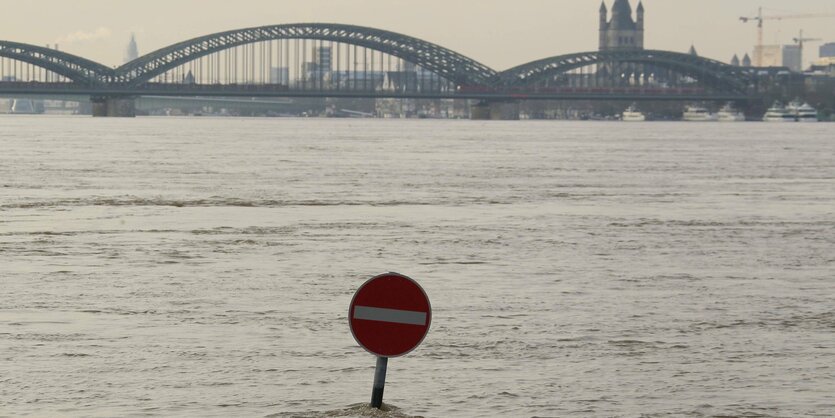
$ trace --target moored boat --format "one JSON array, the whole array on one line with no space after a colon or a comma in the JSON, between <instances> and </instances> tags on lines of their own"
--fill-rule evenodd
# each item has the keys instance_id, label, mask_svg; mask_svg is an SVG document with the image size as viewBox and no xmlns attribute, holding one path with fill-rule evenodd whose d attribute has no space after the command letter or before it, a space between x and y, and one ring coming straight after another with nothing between
<instances>
[{"instance_id":1,"label":"moored boat","mask_svg":"<svg viewBox=\"0 0 835 418\"><path fill-rule=\"evenodd\" d=\"M622 114L622 121L631 122L641 122L646 121L646 116L641 112L637 110L637 105L633 104L626 109Z\"/></svg>"},{"instance_id":2,"label":"moored boat","mask_svg":"<svg viewBox=\"0 0 835 418\"><path fill-rule=\"evenodd\" d=\"M718 121L723 122L736 122L745 121L746 119L744 114L736 109L730 102L723 106L720 110L717 115Z\"/></svg>"},{"instance_id":3,"label":"moored boat","mask_svg":"<svg viewBox=\"0 0 835 418\"><path fill-rule=\"evenodd\" d=\"M683 120L690 122L708 122L717 120L717 116L710 113L705 107L695 105L687 106L683 115Z\"/></svg>"},{"instance_id":4,"label":"moored boat","mask_svg":"<svg viewBox=\"0 0 835 418\"><path fill-rule=\"evenodd\" d=\"M790 111L777 100L767 111L763 118L763 121L768 122L791 122L795 121L795 116L789 112Z\"/></svg>"},{"instance_id":5,"label":"moored boat","mask_svg":"<svg viewBox=\"0 0 835 418\"><path fill-rule=\"evenodd\" d=\"M802 105L800 101L795 101L790 103L787 109L789 113L793 115L796 121L801 122L818 122L818 113L816 109L807 103L802 103Z\"/></svg>"}]
</instances>

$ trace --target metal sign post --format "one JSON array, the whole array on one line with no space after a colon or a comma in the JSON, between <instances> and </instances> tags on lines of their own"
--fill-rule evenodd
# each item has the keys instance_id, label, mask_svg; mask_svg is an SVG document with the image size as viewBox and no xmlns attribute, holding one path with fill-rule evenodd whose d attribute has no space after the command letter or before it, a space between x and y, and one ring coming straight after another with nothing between
<instances>
[{"instance_id":1,"label":"metal sign post","mask_svg":"<svg viewBox=\"0 0 835 418\"><path fill-rule=\"evenodd\" d=\"M379 409L382 407L382 403L384 391L388 359L387 357L377 357L376 369L375 372L371 403L371 407Z\"/></svg>"}]
</instances>

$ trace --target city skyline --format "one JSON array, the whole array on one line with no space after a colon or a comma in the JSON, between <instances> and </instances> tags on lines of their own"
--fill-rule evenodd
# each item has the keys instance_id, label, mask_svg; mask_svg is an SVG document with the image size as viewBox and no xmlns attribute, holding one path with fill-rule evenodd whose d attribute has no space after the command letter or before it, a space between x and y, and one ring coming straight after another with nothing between
<instances>
[{"instance_id":1,"label":"city skyline","mask_svg":"<svg viewBox=\"0 0 835 418\"><path fill-rule=\"evenodd\" d=\"M511 5L493 1L479 2L479 7L468 1L454 3L426 0L421 3L422 7L391 7L404 1L356 0L349 2L288 0L276 8L274 2L263 0L241 0L233 10L215 1L167 3L151 0L138 4L117 4L96 0L83 0L75 2L47 2L48 7L28 3L18 6L15 14L4 14L0 19L0 39L40 45L60 45L60 49L113 66L120 64L131 33L136 33L140 55L194 37L226 30L271 24L310 22L346 23L385 29L424 39L452 49L500 70L543 57L597 49L599 1L579 0L546 1L542 0L522 0ZM752 54L756 38L756 23L743 24L738 17L755 14L759 4L766 8L765 14L835 13L835 4L825 0L807 0L789 3L783 0L743 0L732 2L713 0L699 2L644 0L647 11L646 48L686 52L693 44L702 56L728 62L734 54ZM766 22L765 44L790 44L801 28L810 37L821 38L826 42L835 42L835 27L829 18ZM805 50L805 66L818 57L818 43L811 43ZM702 22L710 22L710 30L704 30ZM607 0L610 8L614 0Z\"/></svg>"}]
</instances>

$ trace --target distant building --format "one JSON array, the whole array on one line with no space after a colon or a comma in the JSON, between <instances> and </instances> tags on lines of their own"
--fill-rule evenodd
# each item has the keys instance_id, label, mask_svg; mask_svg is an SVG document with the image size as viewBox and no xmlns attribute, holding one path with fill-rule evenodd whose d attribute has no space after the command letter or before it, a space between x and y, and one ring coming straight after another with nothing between
<instances>
[{"instance_id":1,"label":"distant building","mask_svg":"<svg viewBox=\"0 0 835 418\"><path fill-rule=\"evenodd\" d=\"M317 73L318 66L316 62L303 62L302 65L302 71L305 76L306 79L310 79L314 77L313 74Z\"/></svg>"},{"instance_id":2,"label":"distant building","mask_svg":"<svg viewBox=\"0 0 835 418\"><path fill-rule=\"evenodd\" d=\"M270 70L270 75L269 82L272 84L289 85L290 76L289 75L289 67L272 67Z\"/></svg>"},{"instance_id":3,"label":"distant building","mask_svg":"<svg viewBox=\"0 0 835 418\"><path fill-rule=\"evenodd\" d=\"M358 72L346 71L340 71L338 72L333 72L332 77L337 81L340 86L347 88L363 88L378 89L382 87L386 77L387 73L379 71L362 71Z\"/></svg>"},{"instance_id":4,"label":"distant building","mask_svg":"<svg viewBox=\"0 0 835 418\"><path fill-rule=\"evenodd\" d=\"M827 84L822 88L831 88L831 81L828 80L835 77L835 57L826 57L822 58L810 67L810 71L811 75L807 76L807 83L811 82L814 83L823 81ZM818 90L818 88L812 87L813 89Z\"/></svg>"},{"instance_id":5,"label":"distant building","mask_svg":"<svg viewBox=\"0 0 835 418\"><path fill-rule=\"evenodd\" d=\"M632 19L632 9L629 0L615 0L611 12L611 20L609 18L605 0L601 3L600 12L600 29L599 50L638 49L644 49L644 6L640 0L636 12L636 20Z\"/></svg>"},{"instance_id":6,"label":"distant building","mask_svg":"<svg viewBox=\"0 0 835 418\"><path fill-rule=\"evenodd\" d=\"M315 62L318 70L324 72L330 72L332 69L332 48L328 46L329 47L319 47L314 49Z\"/></svg>"},{"instance_id":7,"label":"distant building","mask_svg":"<svg viewBox=\"0 0 835 418\"><path fill-rule=\"evenodd\" d=\"M190 70L188 73L183 76L182 80L182 84L188 84L190 85L195 84L196 81L193 72Z\"/></svg>"},{"instance_id":8,"label":"distant building","mask_svg":"<svg viewBox=\"0 0 835 418\"><path fill-rule=\"evenodd\" d=\"M332 47L314 47L312 51L312 61L302 63L302 77L301 81L307 82L311 81L318 82L323 82L330 79L333 65L332 60Z\"/></svg>"},{"instance_id":9,"label":"distant building","mask_svg":"<svg viewBox=\"0 0 835 418\"><path fill-rule=\"evenodd\" d=\"M779 67L783 65L782 58L782 47L779 45L764 45L755 47L754 53L756 57L762 54L762 61L760 65L762 67Z\"/></svg>"},{"instance_id":10,"label":"distant building","mask_svg":"<svg viewBox=\"0 0 835 418\"><path fill-rule=\"evenodd\" d=\"M741 64L740 60L737 54L736 55L735 53L730 62L730 64L733 66L740 66Z\"/></svg>"},{"instance_id":11,"label":"distant building","mask_svg":"<svg viewBox=\"0 0 835 418\"><path fill-rule=\"evenodd\" d=\"M833 43L828 43L821 46L820 49L820 57L823 58L835 57L835 42L831 42Z\"/></svg>"},{"instance_id":12,"label":"distant building","mask_svg":"<svg viewBox=\"0 0 835 418\"><path fill-rule=\"evenodd\" d=\"M124 60L125 63L133 61L139 57L139 53L137 43L134 35L132 32L131 38L126 49ZM56 47L57 50L57 44Z\"/></svg>"},{"instance_id":13,"label":"distant building","mask_svg":"<svg viewBox=\"0 0 835 418\"><path fill-rule=\"evenodd\" d=\"M764 45L761 47L755 47L754 56L762 54L762 62L761 67L786 67L792 71L799 72L803 72L802 50L799 45ZM752 62L747 53L740 64L745 67L750 67Z\"/></svg>"},{"instance_id":14,"label":"distant building","mask_svg":"<svg viewBox=\"0 0 835 418\"><path fill-rule=\"evenodd\" d=\"M698 53L694 45L691 45L691 46L688 52L690 56L691 55L694 56L698 56Z\"/></svg>"},{"instance_id":15,"label":"distant building","mask_svg":"<svg viewBox=\"0 0 835 418\"><path fill-rule=\"evenodd\" d=\"M782 49L782 66L789 68L791 71L800 72L803 70L802 55L802 48L798 45L785 45Z\"/></svg>"}]
</instances>

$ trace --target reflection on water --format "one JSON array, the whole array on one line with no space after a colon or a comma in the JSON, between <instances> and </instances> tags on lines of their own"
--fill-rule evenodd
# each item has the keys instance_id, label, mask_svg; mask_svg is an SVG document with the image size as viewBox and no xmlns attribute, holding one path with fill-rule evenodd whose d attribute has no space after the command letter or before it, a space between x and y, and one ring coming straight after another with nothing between
<instances>
[{"instance_id":1,"label":"reflection on water","mask_svg":"<svg viewBox=\"0 0 835 418\"><path fill-rule=\"evenodd\" d=\"M642 414L706 416L824 416L835 408L835 343L835 283L835 148L831 125L799 126L508 122L249 119L106 119L1 117L0 122L0 364L0 415L349 416L638 416ZM423 345L409 356L390 361L386 401L403 408L379 414L358 404L369 400L375 361L354 343L347 326L347 307L354 290L368 278L383 271L401 271L419 280L433 301L433 328Z\"/></svg>"}]
</instances>

